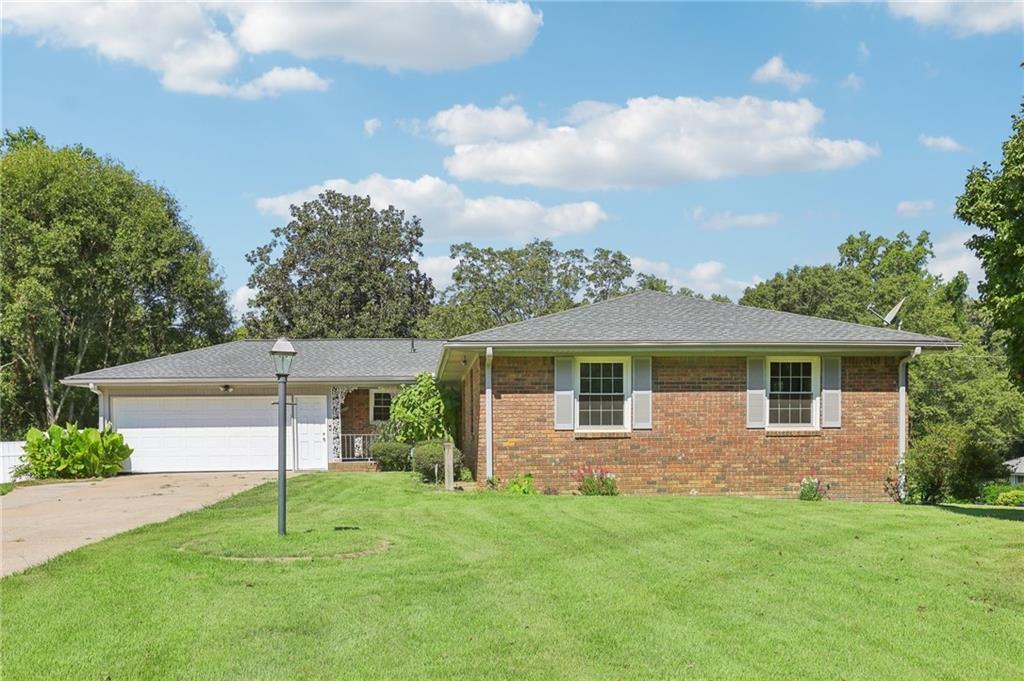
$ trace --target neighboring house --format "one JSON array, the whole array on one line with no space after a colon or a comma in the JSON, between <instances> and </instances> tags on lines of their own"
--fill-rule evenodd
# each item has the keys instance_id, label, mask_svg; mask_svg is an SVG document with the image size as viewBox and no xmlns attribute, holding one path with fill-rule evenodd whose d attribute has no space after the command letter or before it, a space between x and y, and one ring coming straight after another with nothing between
<instances>
[{"instance_id":1,"label":"neighboring house","mask_svg":"<svg viewBox=\"0 0 1024 681\"><path fill-rule=\"evenodd\" d=\"M1017 458L1006 461L1005 464L1009 472L1008 480L1010 484L1015 484L1024 485L1024 457L1019 457Z\"/></svg>"},{"instance_id":2,"label":"neighboring house","mask_svg":"<svg viewBox=\"0 0 1024 681\"><path fill-rule=\"evenodd\" d=\"M295 400L292 461L300 468L326 468L329 462L353 459L349 435L371 434L370 399L384 411L385 395L423 370L462 390L460 446L478 481L532 472L540 488L573 489L572 473L581 466L605 466L617 475L620 488L627 492L793 496L803 476L817 476L836 498L885 499L885 479L894 475L906 444L905 406L906 364L918 353L958 346L950 339L651 292L641 292L441 342L398 340L344 340L294 341L298 354L289 384ZM108 417L136 450L131 470L214 470L274 467L274 389L268 341L242 341L73 376L64 383L90 386L100 394L101 420ZM358 438L361 456L365 456L367 438Z\"/></svg>"}]
</instances>

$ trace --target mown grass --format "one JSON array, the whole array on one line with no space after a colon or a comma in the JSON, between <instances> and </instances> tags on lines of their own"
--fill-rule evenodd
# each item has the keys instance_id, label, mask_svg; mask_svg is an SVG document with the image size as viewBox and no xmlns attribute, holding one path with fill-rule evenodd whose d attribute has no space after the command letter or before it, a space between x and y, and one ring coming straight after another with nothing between
<instances>
[{"instance_id":1,"label":"mown grass","mask_svg":"<svg viewBox=\"0 0 1024 681\"><path fill-rule=\"evenodd\" d=\"M653 678L1020 679L1024 625L1024 514L974 515L952 508L688 497L516 497L495 493L445 494L420 485L404 474L325 474L290 479L289 537L275 537L275 486L265 485L207 509L93 544L1 582L3 678L482 678Z\"/></svg>"}]
</instances>

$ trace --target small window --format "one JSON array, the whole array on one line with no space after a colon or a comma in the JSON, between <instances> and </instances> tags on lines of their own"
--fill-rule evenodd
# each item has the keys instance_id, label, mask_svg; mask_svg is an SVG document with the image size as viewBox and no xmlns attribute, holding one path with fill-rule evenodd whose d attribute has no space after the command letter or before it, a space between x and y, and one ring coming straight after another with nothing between
<instances>
[{"instance_id":1,"label":"small window","mask_svg":"<svg viewBox=\"0 0 1024 681\"><path fill-rule=\"evenodd\" d=\"M790 427L817 427L816 404L818 379L816 363L809 359L804 360L774 360L769 362L768 400L769 412L769 426Z\"/></svg>"},{"instance_id":2,"label":"small window","mask_svg":"<svg viewBox=\"0 0 1024 681\"><path fill-rule=\"evenodd\" d=\"M383 391L370 391L370 420L374 423L381 423L389 420L391 403L393 395L389 392Z\"/></svg>"},{"instance_id":3,"label":"small window","mask_svg":"<svg viewBox=\"0 0 1024 681\"><path fill-rule=\"evenodd\" d=\"M624 362L579 362L578 425L585 428L625 428L625 369Z\"/></svg>"}]
</instances>

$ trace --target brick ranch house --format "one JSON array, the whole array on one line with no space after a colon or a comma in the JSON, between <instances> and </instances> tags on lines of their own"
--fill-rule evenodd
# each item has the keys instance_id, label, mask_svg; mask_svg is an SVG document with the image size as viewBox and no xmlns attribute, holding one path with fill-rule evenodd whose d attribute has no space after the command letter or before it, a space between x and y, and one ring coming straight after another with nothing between
<instances>
[{"instance_id":1,"label":"brick ranch house","mask_svg":"<svg viewBox=\"0 0 1024 681\"><path fill-rule=\"evenodd\" d=\"M532 472L539 486L567 491L575 488L570 474L580 466L605 466L617 475L620 489L628 493L728 494L792 497L804 476L813 475L830 486L833 498L886 500L885 479L895 474L906 450L906 364L919 354L958 346L950 339L651 292L641 292L445 341L379 339L294 341L298 354L290 381L289 463L294 469L366 466L376 423L387 419L392 394L423 370L461 391L462 405L458 443L478 482ZM100 397L100 423L109 420L135 449L129 466L132 471L267 469L276 468L276 417L269 341L240 341L72 376L64 383L89 387Z\"/></svg>"}]
</instances>

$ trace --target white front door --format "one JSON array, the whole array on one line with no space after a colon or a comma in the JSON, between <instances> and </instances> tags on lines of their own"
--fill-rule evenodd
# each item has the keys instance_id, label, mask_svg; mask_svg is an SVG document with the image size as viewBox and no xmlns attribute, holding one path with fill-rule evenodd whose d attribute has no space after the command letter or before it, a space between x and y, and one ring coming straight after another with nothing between
<instances>
[{"instance_id":1,"label":"white front door","mask_svg":"<svg viewBox=\"0 0 1024 681\"><path fill-rule=\"evenodd\" d=\"M296 397L295 419L299 454L298 459L298 470L322 470L327 468L327 431L326 427L327 413L327 397L322 396L300 396Z\"/></svg>"}]
</instances>

